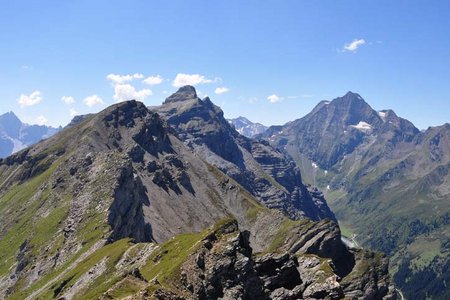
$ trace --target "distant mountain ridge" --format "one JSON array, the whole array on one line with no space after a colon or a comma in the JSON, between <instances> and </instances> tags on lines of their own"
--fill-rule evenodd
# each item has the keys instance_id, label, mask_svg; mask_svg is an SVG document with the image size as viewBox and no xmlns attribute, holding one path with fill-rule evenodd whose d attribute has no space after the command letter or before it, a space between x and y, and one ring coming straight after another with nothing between
<instances>
[{"instance_id":1,"label":"distant mountain ridge","mask_svg":"<svg viewBox=\"0 0 450 300\"><path fill-rule=\"evenodd\" d=\"M241 134L247 137L251 138L266 131L268 127L261 124L252 122L246 118L241 116L236 118L226 120Z\"/></svg>"},{"instance_id":2,"label":"distant mountain ridge","mask_svg":"<svg viewBox=\"0 0 450 300\"><path fill-rule=\"evenodd\" d=\"M0 158L8 156L37 142L42 139L48 138L49 137L61 130L61 128L55 128L50 126L40 125L31 125L21 122L19 118L11 111L0 116Z\"/></svg>"},{"instance_id":3,"label":"distant mountain ridge","mask_svg":"<svg viewBox=\"0 0 450 300\"><path fill-rule=\"evenodd\" d=\"M380 250L393 256L393 267L397 284L408 299L425 299L426 295L447 300L450 294L446 292L445 283L450 281L449 269L450 265L450 234L448 230L450 223L450 125L431 127L421 133L410 121L399 117L391 110L374 111L359 94L350 92L331 101L321 101L308 115L282 126L273 126L260 136L292 157L301 169L303 180L317 185L324 191L330 206L340 222L347 227L347 231L357 235L358 242L373 249Z\"/></svg>"}]
</instances>

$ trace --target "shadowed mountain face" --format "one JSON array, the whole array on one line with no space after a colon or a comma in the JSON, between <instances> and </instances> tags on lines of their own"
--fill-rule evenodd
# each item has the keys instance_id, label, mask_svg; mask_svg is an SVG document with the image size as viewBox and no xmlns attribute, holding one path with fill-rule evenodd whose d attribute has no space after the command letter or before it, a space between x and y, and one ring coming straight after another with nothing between
<instances>
[{"instance_id":1,"label":"shadowed mountain face","mask_svg":"<svg viewBox=\"0 0 450 300\"><path fill-rule=\"evenodd\" d=\"M342 242L338 225L328 219L315 222L305 219L294 221L288 219L279 211L266 208L245 188L205 159L196 148L189 147L177 137L177 133L158 115L137 101L127 101L110 107L97 114L83 118L52 137L0 161L0 298L25 299L112 299L130 296L134 299L215 299L221 298L278 299L321 297L336 299L346 297L364 297L368 299L397 299L387 271L388 260L382 255L366 251L346 248ZM277 174L282 195L290 195L286 190L299 188L282 180L291 166L279 152L272 159L267 153L271 147L243 138L249 149L259 148L260 155L251 162L265 161L265 174ZM228 158L247 164L248 152L230 153ZM222 122L221 112L209 102L205 102L218 114L207 112L212 119ZM190 111L178 94L168 99ZM222 129L234 138L242 138L228 127ZM253 296L245 290L249 286L255 289ZM193 113L190 118L194 123L200 120ZM196 132L194 128L183 140L189 144L187 137ZM279 203L292 201L283 197ZM214 148L219 154L224 149ZM191 127L180 122L179 126Z\"/></svg>"},{"instance_id":2,"label":"shadowed mountain face","mask_svg":"<svg viewBox=\"0 0 450 300\"><path fill-rule=\"evenodd\" d=\"M247 137L251 138L255 136L255 135L262 134L266 129L267 131L267 127L259 123L254 123L244 117L240 117L232 119L227 119L228 122L241 134Z\"/></svg>"},{"instance_id":3,"label":"shadowed mountain face","mask_svg":"<svg viewBox=\"0 0 450 300\"><path fill-rule=\"evenodd\" d=\"M272 144L290 155L301 169L304 180L313 183L323 189L331 207L342 224L346 225L349 232L357 233L357 240L367 246L393 255L394 265L393 270L398 271L397 282L409 299L423 299L426 293L435 297L447 297L443 284L450 279L445 271L450 261L447 246L450 235L448 228L450 192L448 188L450 159L449 125L431 128L421 133L411 122L399 117L391 110L375 111L357 94L349 93L330 102L324 100L308 115L283 126L271 128L262 136Z\"/></svg>"},{"instance_id":4,"label":"shadowed mountain face","mask_svg":"<svg viewBox=\"0 0 450 300\"><path fill-rule=\"evenodd\" d=\"M0 158L5 157L37 142L42 139L47 138L58 132L62 128L55 128L42 125L29 125L21 122L13 112L11 112L0 115Z\"/></svg>"},{"instance_id":5,"label":"shadowed mountain face","mask_svg":"<svg viewBox=\"0 0 450 300\"><path fill-rule=\"evenodd\" d=\"M238 182L263 204L270 208L280 209L293 219L298 219L305 216L315 220L325 218L336 219L329 209L323 196L319 191L309 190L302 182L300 173L288 156L272 147L266 142L262 142L247 138L238 133L223 116L222 110L213 104L208 97L202 100L197 97L194 87L186 86L181 88L174 94L166 99L162 106L151 108L162 116L176 131L181 139L201 157Z\"/></svg>"}]
</instances>

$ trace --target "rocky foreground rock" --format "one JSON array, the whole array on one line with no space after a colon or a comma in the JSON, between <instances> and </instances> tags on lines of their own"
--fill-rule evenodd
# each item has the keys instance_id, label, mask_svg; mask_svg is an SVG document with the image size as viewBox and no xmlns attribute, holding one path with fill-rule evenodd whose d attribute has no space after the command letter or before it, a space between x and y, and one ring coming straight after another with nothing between
<instances>
[{"instance_id":1,"label":"rocky foreground rock","mask_svg":"<svg viewBox=\"0 0 450 300\"><path fill-rule=\"evenodd\" d=\"M239 231L236 221L230 221L201 240L198 248L180 267L179 280L170 292L157 284L156 298L169 299L284 299L396 299L396 292L390 283L387 268L387 258L378 254L361 251L346 251L345 256L357 262L352 269L345 270L337 267L333 259L321 257L316 254L322 254L336 252L332 247L342 247L336 239L333 243L323 241L314 243L316 247L303 245L295 248L283 242L277 250L273 252L254 253L249 240L250 233L246 231ZM323 230L318 228L328 225L323 224L316 229ZM336 274L345 271L341 276Z\"/></svg>"}]
</instances>

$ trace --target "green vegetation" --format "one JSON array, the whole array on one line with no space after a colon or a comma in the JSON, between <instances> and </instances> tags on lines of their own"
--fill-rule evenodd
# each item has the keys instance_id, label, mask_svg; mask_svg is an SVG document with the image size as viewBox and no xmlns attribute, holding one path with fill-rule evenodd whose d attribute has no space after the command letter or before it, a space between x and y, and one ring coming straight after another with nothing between
<instances>
[{"instance_id":1,"label":"green vegetation","mask_svg":"<svg viewBox=\"0 0 450 300\"><path fill-rule=\"evenodd\" d=\"M220 228L226 224L232 221L232 219L225 219L220 221L212 227L198 233L189 233L177 235L168 241L160 245L152 254L149 258L146 265L141 268L141 274L146 280L151 281L155 279L163 286L170 289L171 285L176 283L176 279L180 274L180 268L190 255L194 253L201 246L200 241L207 237L210 234L214 232L218 235L220 235Z\"/></svg>"},{"instance_id":2,"label":"green vegetation","mask_svg":"<svg viewBox=\"0 0 450 300\"><path fill-rule=\"evenodd\" d=\"M48 227L38 222L37 227L37 234L34 228L33 219L38 209L43 203L47 201L48 192L38 193L39 189L48 179L57 167L59 165L55 162L48 170L23 184L14 186L9 192L0 198L0 210L4 224L11 224L7 231L0 240L0 249L3 249L0 253L0 276L6 275L9 271L10 267L15 263L15 257L21 245L26 241L37 235L38 239L45 235L56 231L56 227ZM60 211L51 215L47 221L53 225L57 224L58 220L64 212ZM34 195L38 195L38 199L32 199Z\"/></svg>"},{"instance_id":3,"label":"green vegetation","mask_svg":"<svg viewBox=\"0 0 450 300\"><path fill-rule=\"evenodd\" d=\"M288 237L290 232L295 228L297 228L302 227L304 231L305 230L311 226L313 222L310 221L306 219L295 221L286 218L280 226L276 234L273 238L271 242L269 247L267 248L267 252L275 252L286 242L286 238Z\"/></svg>"},{"instance_id":4,"label":"green vegetation","mask_svg":"<svg viewBox=\"0 0 450 300\"><path fill-rule=\"evenodd\" d=\"M123 279L117 283L110 289L108 291L104 297L106 299L122 299L131 295L133 295L144 288L147 284L143 281L137 279L137 278L130 276L128 276Z\"/></svg>"},{"instance_id":5,"label":"green vegetation","mask_svg":"<svg viewBox=\"0 0 450 300\"><path fill-rule=\"evenodd\" d=\"M43 294L39 295L39 299L47 299L51 298L55 295L61 295L83 275L103 260L105 260L106 267L106 271L104 272L93 281L90 281L88 286L80 293L76 295L75 299L95 299L97 298L116 282L120 279L119 275L115 274L115 265L124 253L132 244L129 239L123 239L102 247L90 255L76 266L76 267L68 272L56 283L51 286L51 288L46 290Z\"/></svg>"},{"instance_id":6,"label":"green vegetation","mask_svg":"<svg viewBox=\"0 0 450 300\"><path fill-rule=\"evenodd\" d=\"M197 247L200 246L199 241L206 236L204 232L200 233L191 233L178 235L159 246L150 257L146 265L141 270L143 277L150 281L156 279L162 284L168 283L172 279L178 274L179 268L189 255L196 251Z\"/></svg>"},{"instance_id":7,"label":"green vegetation","mask_svg":"<svg viewBox=\"0 0 450 300\"><path fill-rule=\"evenodd\" d=\"M382 266L382 261L384 254L377 252L370 252L366 250L357 250L356 256L360 257L357 262L351 273L342 279L342 284L350 283L356 279L356 278L360 278L366 274L370 272L371 268L374 266Z\"/></svg>"},{"instance_id":8,"label":"green vegetation","mask_svg":"<svg viewBox=\"0 0 450 300\"><path fill-rule=\"evenodd\" d=\"M342 222L339 222L339 226L341 233L341 235L349 238L353 237L355 234L355 232L348 226Z\"/></svg>"}]
</instances>

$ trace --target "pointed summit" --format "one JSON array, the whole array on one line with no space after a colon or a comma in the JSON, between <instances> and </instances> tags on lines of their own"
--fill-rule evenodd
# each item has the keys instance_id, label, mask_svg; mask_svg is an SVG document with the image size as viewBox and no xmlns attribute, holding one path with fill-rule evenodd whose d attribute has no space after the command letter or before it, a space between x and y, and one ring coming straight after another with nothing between
<instances>
[{"instance_id":1,"label":"pointed summit","mask_svg":"<svg viewBox=\"0 0 450 300\"><path fill-rule=\"evenodd\" d=\"M184 101L198 98L194 87L189 85L185 85L187 86L180 87L177 92L176 92L167 98L166 99L164 103L170 103Z\"/></svg>"},{"instance_id":2,"label":"pointed summit","mask_svg":"<svg viewBox=\"0 0 450 300\"><path fill-rule=\"evenodd\" d=\"M349 91L341 98L352 98L361 99L362 101L362 97L357 93L351 92L353 91Z\"/></svg>"},{"instance_id":3,"label":"pointed summit","mask_svg":"<svg viewBox=\"0 0 450 300\"><path fill-rule=\"evenodd\" d=\"M19 132L22 125L22 123L18 117L11 111L10 112L0 115L0 128L2 128L11 136L15 138L18 137Z\"/></svg>"}]
</instances>

